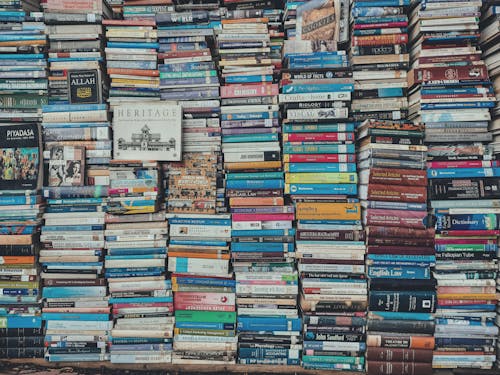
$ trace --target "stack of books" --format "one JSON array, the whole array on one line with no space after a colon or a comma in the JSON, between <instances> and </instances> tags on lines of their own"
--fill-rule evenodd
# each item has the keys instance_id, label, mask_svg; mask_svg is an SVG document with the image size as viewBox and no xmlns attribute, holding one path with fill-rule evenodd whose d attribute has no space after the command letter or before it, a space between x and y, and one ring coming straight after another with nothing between
<instances>
[{"instance_id":1,"label":"stack of books","mask_svg":"<svg viewBox=\"0 0 500 375\"><path fill-rule=\"evenodd\" d=\"M434 243L434 229L427 229L427 178L424 161L426 148L423 144L424 126L419 124L371 120L366 120L358 127L360 195L366 234L367 254L367 274L369 278L369 314L367 324L367 368L370 373L381 374L393 367L400 373L406 366L423 371L432 371L432 351L434 347L434 321L432 316L436 303L435 280L431 280L431 267L435 266ZM420 159L420 162L404 160L409 156ZM372 156L374 150L379 154Z\"/></svg>"},{"instance_id":2,"label":"stack of books","mask_svg":"<svg viewBox=\"0 0 500 375\"><path fill-rule=\"evenodd\" d=\"M0 3L0 21L4 25L2 29L0 61L0 85L1 93L0 118L3 123L16 122L36 122L41 120L41 106L47 104L47 87L48 89L46 66L46 37L44 33L45 25L41 22L33 22L35 18L31 16L32 12L39 9L39 2L16 1L11 3L7 2Z\"/></svg>"},{"instance_id":3,"label":"stack of books","mask_svg":"<svg viewBox=\"0 0 500 375\"><path fill-rule=\"evenodd\" d=\"M96 138L96 133L85 128L101 125L107 126L107 112L105 104L69 105L60 104L43 106L45 180L43 193L47 201L41 237L42 246L40 261L43 269L42 276L44 283L43 296L44 300L43 317L46 323L47 360L52 361L96 361L107 360L107 337L112 326L109 315L106 281L103 276L104 234L104 218L107 199L108 175L102 178L93 176L87 165L94 163L94 152L108 151L112 148L108 133L108 139Z\"/></svg>"},{"instance_id":4,"label":"stack of books","mask_svg":"<svg viewBox=\"0 0 500 375\"><path fill-rule=\"evenodd\" d=\"M312 1L296 7L295 32L293 38L285 41L280 100L283 118L283 143L286 180L285 193L289 195L296 207L297 231L296 239L298 266L301 282L300 305L304 322L303 336L304 346L302 361L304 367L312 369L331 369L364 370L364 330L367 288L364 273L365 248L360 220L361 211L357 198L357 177L355 159L354 133L355 125L349 117L349 109L354 83L345 51L337 49L340 10L333 2L321 1Z\"/></svg>"},{"instance_id":5,"label":"stack of books","mask_svg":"<svg viewBox=\"0 0 500 375\"><path fill-rule=\"evenodd\" d=\"M433 212L436 216L436 269L435 276L438 281L438 302L436 316L436 350L433 361L434 368L489 368L495 360L496 336L498 331L490 319L495 317L496 291L494 284L496 274L497 224L490 221L491 203L480 200L493 191L485 186L490 180L496 187L498 172L485 144L492 140L492 134L488 132L488 122L491 118L490 109L495 106L495 97L488 75L487 67L481 56L479 22L481 1L470 1L466 3L452 2L435 2L431 7L418 3L412 12L410 39L413 43L411 54L413 70L409 73L410 97L410 119L425 122L428 147L428 174ZM477 225L467 222L471 219L478 220Z\"/></svg>"},{"instance_id":6,"label":"stack of books","mask_svg":"<svg viewBox=\"0 0 500 375\"><path fill-rule=\"evenodd\" d=\"M44 342L40 302L41 286L37 264L41 218L43 206L39 189L41 185L40 173L41 139L39 124L5 124L0 127L0 206L0 317L0 354L2 358L27 358L44 356Z\"/></svg>"},{"instance_id":7,"label":"stack of books","mask_svg":"<svg viewBox=\"0 0 500 375\"><path fill-rule=\"evenodd\" d=\"M496 106L491 109L492 120L488 129L493 133L492 153L496 154L500 153L500 99L500 71L499 67L500 61L500 4L495 1L484 1L482 10L480 27L481 31L480 42L483 53L483 57L488 70L490 78L493 84L493 89L496 99Z\"/></svg>"},{"instance_id":8,"label":"stack of books","mask_svg":"<svg viewBox=\"0 0 500 375\"><path fill-rule=\"evenodd\" d=\"M49 40L49 104L69 104L102 103L102 98L107 95L107 84L104 74L102 47L102 20L113 16L105 0L94 0L75 4L68 0L60 1L51 0L43 2L44 19Z\"/></svg>"},{"instance_id":9,"label":"stack of books","mask_svg":"<svg viewBox=\"0 0 500 375\"><path fill-rule=\"evenodd\" d=\"M106 34L107 43L105 47L107 72L111 80L108 101L112 111L115 106L132 102L149 102L159 100L159 76L157 59L158 43L156 24L154 19L141 20L105 20Z\"/></svg>"},{"instance_id":10,"label":"stack of books","mask_svg":"<svg viewBox=\"0 0 500 375\"><path fill-rule=\"evenodd\" d=\"M354 118L359 121L372 118L383 120L396 120L405 119L408 113L407 86L407 72L409 64L408 29L408 21L407 10L410 0L392 0L384 3L384 6L376 2L364 1L353 1L352 10L352 32L350 52L353 71L353 76L356 81L356 88L351 108Z\"/></svg>"},{"instance_id":11,"label":"stack of books","mask_svg":"<svg viewBox=\"0 0 500 375\"><path fill-rule=\"evenodd\" d=\"M168 268L172 276L176 322L174 342L173 364L235 364L237 355L235 285L230 268L230 252L228 243L231 237L231 221L229 215L184 214L179 216L175 214L166 214L170 224L170 235Z\"/></svg>"},{"instance_id":12,"label":"stack of books","mask_svg":"<svg viewBox=\"0 0 500 375\"><path fill-rule=\"evenodd\" d=\"M199 4L192 4L193 9L186 8L186 3L180 9L156 15L160 36L159 60L161 99L168 101L177 101L183 108L182 137L183 161L164 165L167 192L166 197L168 211L178 213L204 213L226 212L223 185L222 160L220 156L221 143L219 81L218 72L212 55L214 48L214 34L213 29L220 26L220 11L213 8L213 4L206 4L206 10ZM201 173L192 173L198 169ZM190 11L180 11L186 9Z\"/></svg>"}]
</instances>

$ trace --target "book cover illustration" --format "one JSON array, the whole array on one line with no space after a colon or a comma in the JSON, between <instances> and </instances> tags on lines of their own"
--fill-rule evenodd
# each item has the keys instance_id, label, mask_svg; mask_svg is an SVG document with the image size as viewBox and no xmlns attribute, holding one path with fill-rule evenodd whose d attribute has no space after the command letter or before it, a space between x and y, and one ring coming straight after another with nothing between
<instances>
[{"instance_id":1,"label":"book cover illustration","mask_svg":"<svg viewBox=\"0 0 500 375\"><path fill-rule=\"evenodd\" d=\"M28 190L39 188L40 168L40 130L38 124L20 124L12 125L0 125L0 190Z\"/></svg>"},{"instance_id":2,"label":"book cover illustration","mask_svg":"<svg viewBox=\"0 0 500 375\"><path fill-rule=\"evenodd\" d=\"M49 186L82 186L84 181L83 177L85 160L85 147L58 146L50 148L49 173Z\"/></svg>"},{"instance_id":3,"label":"book cover illustration","mask_svg":"<svg viewBox=\"0 0 500 375\"><path fill-rule=\"evenodd\" d=\"M182 141L182 106L164 103L146 104L142 103L138 104L130 104L117 106L114 110L114 117L113 124L115 137L114 138L114 158L124 160L147 160L170 161L177 161L181 160L182 150L181 151Z\"/></svg>"}]
</instances>

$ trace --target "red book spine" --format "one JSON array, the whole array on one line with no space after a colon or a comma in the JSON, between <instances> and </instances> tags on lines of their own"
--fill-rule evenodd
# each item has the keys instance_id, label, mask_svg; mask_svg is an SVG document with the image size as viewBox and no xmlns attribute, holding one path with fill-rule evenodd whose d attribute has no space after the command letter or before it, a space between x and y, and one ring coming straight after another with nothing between
<instances>
[{"instance_id":1,"label":"red book spine","mask_svg":"<svg viewBox=\"0 0 500 375\"><path fill-rule=\"evenodd\" d=\"M161 53L158 54L158 58L160 59L181 58L190 57L207 56L211 56L210 50L201 50L199 51L177 51Z\"/></svg>"},{"instance_id":2,"label":"red book spine","mask_svg":"<svg viewBox=\"0 0 500 375\"><path fill-rule=\"evenodd\" d=\"M427 68L419 68L415 71L417 83L426 82L442 81L449 82L479 80L488 79L488 75L486 65L471 65L469 66L439 67Z\"/></svg>"},{"instance_id":3,"label":"red book spine","mask_svg":"<svg viewBox=\"0 0 500 375\"><path fill-rule=\"evenodd\" d=\"M494 95L478 93L479 94L449 94L427 95L422 95L421 98L424 99L459 99L464 98L468 99L473 98L488 98L486 97L494 98Z\"/></svg>"},{"instance_id":4,"label":"red book spine","mask_svg":"<svg viewBox=\"0 0 500 375\"><path fill-rule=\"evenodd\" d=\"M393 169L383 168L374 168L370 170L369 183L391 185L391 186L396 185L427 186L427 176L426 171L422 170Z\"/></svg>"},{"instance_id":5,"label":"red book spine","mask_svg":"<svg viewBox=\"0 0 500 375\"><path fill-rule=\"evenodd\" d=\"M294 214L292 213L290 214L232 214L232 220L236 222L241 221L294 221Z\"/></svg>"},{"instance_id":6,"label":"red book spine","mask_svg":"<svg viewBox=\"0 0 500 375\"><path fill-rule=\"evenodd\" d=\"M295 142L304 142L327 141L352 140L354 140L354 133L293 133L289 134L283 135L284 141Z\"/></svg>"},{"instance_id":7,"label":"red book spine","mask_svg":"<svg viewBox=\"0 0 500 375\"><path fill-rule=\"evenodd\" d=\"M327 163L356 162L356 154L291 154L285 156L286 162L295 163L300 163L302 162L306 163L310 162Z\"/></svg>"},{"instance_id":8,"label":"red book spine","mask_svg":"<svg viewBox=\"0 0 500 375\"><path fill-rule=\"evenodd\" d=\"M277 84L265 84L261 85L233 85L225 86L221 87L221 97L224 98L247 97L266 96L274 96L279 95L279 89Z\"/></svg>"},{"instance_id":9,"label":"red book spine","mask_svg":"<svg viewBox=\"0 0 500 375\"><path fill-rule=\"evenodd\" d=\"M432 374L433 370L432 367L432 363L412 362L383 362L367 361L367 375L427 375Z\"/></svg>"},{"instance_id":10,"label":"red book spine","mask_svg":"<svg viewBox=\"0 0 500 375\"><path fill-rule=\"evenodd\" d=\"M395 348L368 347L366 353L366 359L369 361L390 361L413 362L423 362L428 363L432 362L433 354L433 350L417 349Z\"/></svg>"},{"instance_id":11,"label":"red book spine","mask_svg":"<svg viewBox=\"0 0 500 375\"><path fill-rule=\"evenodd\" d=\"M409 22L405 21L400 21L398 22L384 22L378 23L360 24L356 24L354 25L354 29L365 29L386 28L394 28L407 27Z\"/></svg>"},{"instance_id":12,"label":"red book spine","mask_svg":"<svg viewBox=\"0 0 500 375\"><path fill-rule=\"evenodd\" d=\"M390 35L367 36L357 37L353 37L352 42L352 46L368 46L383 45L404 44L408 42L408 34L388 34Z\"/></svg>"},{"instance_id":13,"label":"red book spine","mask_svg":"<svg viewBox=\"0 0 500 375\"><path fill-rule=\"evenodd\" d=\"M496 167L500 165L499 161L492 161L474 160L469 161L431 161L427 163L427 167L435 169L452 168L483 168Z\"/></svg>"},{"instance_id":14,"label":"red book spine","mask_svg":"<svg viewBox=\"0 0 500 375\"><path fill-rule=\"evenodd\" d=\"M454 239L440 238L436 238L435 240L435 244L441 244L445 245L448 244L465 244L463 245L470 244L496 244L498 240L494 239Z\"/></svg>"},{"instance_id":15,"label":"red book spine","mask_svg":"<svg viewBox=\"0 0 500 375\"><path fill-rule=\"evenodd\" d=\"M408 228L390 227L382 226L370 226L368 229L368 237L379 237L383 238L388 237L419 238L434 239L435 233L435 229L431 228L422 229Z\"/></svg>"},{"instance_id":16,"label":"red book spine","mask_svg":"<svg viewBox=\"0 0 500 375\"><path fill-rule=\"evenodd\" d=\"M394 185L370 184L368 187L368 200L381 201L402 202L423 203L427 203L427 188L423 186L411 186Z\"/></svg>"}]
</instances>

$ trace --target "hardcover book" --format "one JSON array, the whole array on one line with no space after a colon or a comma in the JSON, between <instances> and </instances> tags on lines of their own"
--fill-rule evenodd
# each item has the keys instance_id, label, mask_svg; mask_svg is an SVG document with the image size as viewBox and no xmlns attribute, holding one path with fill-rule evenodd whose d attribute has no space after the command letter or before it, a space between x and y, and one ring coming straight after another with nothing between
<instances>
[{"instance_id":1,"label":"hardcover book","mask_svg":"<svg viewBox=\"0 0 500 375\"><path fill-rule=\"evenodd\" d=\"M36 124L19 124L13 125L10 124L6 125L0 125L0 190L28 190L37 189L40 185L40 151L41 139L39 126Z\"/></svg>"},{"instance_id":2,"label":"hardcover book","mask_svg":"<svg viewBox=\"0 0 500 375\"><path fill-rule=\"evenodd\" d=\"M115 107L113 124L114 130L114 158L124 160L143 160L176 161L181 160L182 152L181 148L182 142L182 106L164 103L146 104L131 103L126 105L119 105Z\"/></svg>"},{"instance_id":3,"label":"hardcover book","mask_svg":"<svg viewBox=\"0 0 500 375\"><path fill-rule=\"evenodd\" d=\"M102 95L101 76L99 70L88 70L82 71L69 71L67 80L68 84L69 100L70 104L96 104L102 102Z\"/></svg>"}]
</instances>

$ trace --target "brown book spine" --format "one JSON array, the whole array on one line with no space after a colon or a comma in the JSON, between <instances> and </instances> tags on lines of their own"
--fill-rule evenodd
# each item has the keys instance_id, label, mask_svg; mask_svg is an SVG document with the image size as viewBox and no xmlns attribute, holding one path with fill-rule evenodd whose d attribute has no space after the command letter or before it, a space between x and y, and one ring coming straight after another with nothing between
<instances>
[{"instance_id":1,"label":"brown book spine","mask_svg":"<svg viewBox=\"0 0 500 375\"><path fill-rule=\"evenodd\" d=\"M427 375L432 374L432 363L408 362L390 362L368 361L367 364L367 375Z\"/></svg>"},{"instance_id":2,"label":"brown book spine","mask_svg":"<svg viewBox=\"0 0 500 375\"><path fill-rule=\"evenodd\" d=\"M364 46L383 45L404 44L408 42L408 34L387 34L389 35L365 36L357 37L353 37L352 42L352 46Z\"/></svg>"},{"instance_id":3,"label":"brown book spine","mask_svg":"<svg viewBox=\"0 0 500 375\"><path fill-rule=\"evenodd\" d=\"M432 228L425 229L405 228L396 227L376 226L370 226L368 229L368 236L370 237L385 238L389 237L408 238L417 238L434 239L435 235L435 230Z\"/></svg>"},{"instance_id":4,"label":"brown book spine","mask_svg":"<svg viewBox=\"0 0 500 375\"><path fill-rule=\"evenodd\" d=\"M378 245L401 246L434 246L434 242L432 239L420 238L406 238L394 237L390 238L374 237L369 236L367 240L367 245Z\"/></svg>"},{"instance_id":5,"label":"brown book spine","mask_svg":"<svg viewBox=\"0 0 500 375\"><path fill-rule=\"evenodd\" d=\"M412 187L400 185L372 184L368 185L368 194L367 199L377 201L385 201L406 202L423 203L427 202L427 188L424 186L412 186Z\"/></svg>"},{"instance_id":6,"label":"brown book spine","mask_svg":"<svg viewBox=\"0 0 500 375\"><path fill-rule=\"evenodd\" d=\"M451 82L462 81L480 80L487 79L488 77L487 69L485 65L472 65L468 66L448 67L418 68L415 72L416 76L415 79L417 83L439 81L447 81Z\"/></svg>"},{"instance_id":7,"label":"brown book spine","mask_svg":"<svg viewBox=\"0 0 500 375\"><path fill-rule=\"evenodd\" d=\"M366 357L367 361L379 361L383 362L388 361L415 362L423 362L428 363L432 362L433 356L433 350L417 349L392 348L368 347L366 353Z\"/></svg>"},{"instance_id":8,"label":"brown book spine","mask_svg":"<svg viewBox=\"0 0 500 375\"><path fill-rule=\"evenodd\" d=\"M370 174L369 183L380 184L389 184L417 186L427 186L427 178L426 171L422 170L393 169L378 168L374 168L370 170Z\"/></svg>"}]
</instances>

